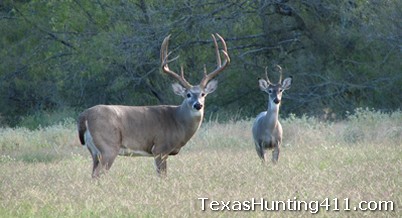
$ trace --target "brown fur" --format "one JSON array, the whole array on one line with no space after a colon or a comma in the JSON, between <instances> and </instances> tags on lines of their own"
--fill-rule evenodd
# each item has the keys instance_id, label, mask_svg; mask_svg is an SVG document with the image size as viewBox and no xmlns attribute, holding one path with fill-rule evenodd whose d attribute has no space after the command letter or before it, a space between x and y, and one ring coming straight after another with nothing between
<instances>
[{"instance_id":1,"label":"brown fur","mask_svg":"<svg viewBox=\"0 0 402 218\"><path fill-rule=\"evenodd\" d=\"M98 178L99 174L98 164L101 160L101 165L109 169L121 149L129 149L145 154L156 157L166 155L176 155L180 150L194 134L201 124L202 118L202 114L195 118L190 114L186 114L184 109L187 105L175 106L155 106L141 107L97 105L82 112L79 117L78 124L79 137L82 144L86 143L84 137L85 131L88 130L92 137L94 144L101 154L95 154L90 150L94 159L94 169L93 176ZM128 152L119 155L136 156L132 153Z\"/></svg>"},{"instance_id":2,"label":"brown fur","mask_svg":"<svg viewBox=\"0 0 402 218\"><path fill-rule=\"evenodd\" d=\"M153 156L154 158L158 174L162 176L166 176L167 165L166 161L168 156L177 154L180 150L194 134L200 126L203 118L205 97L216 90L217 86L217 81L212 79L225 69L230 61L225 40L218 34L216 34L223 44L222 53L226 59L222 65L219 51L218 44L214 35L212 35L215 47L215 51L217 56L217 68L210 73L204 72L204 76L199 85L193 86L185 80L183 68L180 76L168 67L168 63L174 60L168 60L168 43L170 36L167 36L163 41L161 48L161 67L164 72L179 81L181 85L177 83L172 85L173 91L178 95L185 97L183 103L179 106L169 106L165 105L157 106L136 106L98 105L88 109L81 113L78 119L78 130L81 143L87 146L93 159L93 168L92 177L98 177L101 169L105 168L107 170L111 167L117 155L132 156Z\"/></svg>"},{"instance_id":3,"label":"brown fur","mask_svg":"<svg viewBox=\"0 0 402 218\"><path fill-rule=\"evenodd\" d=\"M283 91L289 89L291 84L292 78L290 77L284 80L281 85L281 79L278 84L271 84L267 76L267 80L261 79L259 81L260 89L263 91L268 93L268 106L267 111L261 112L256 118L253 124L252 131L253 136L256 150L259 157L264 162L268 160L267 153L267 149L273 149L272 156L272 162L277 163L279 158L280 146L282 142L282 127L279 121L279 109Z\"/></svg>"}]
</instances>

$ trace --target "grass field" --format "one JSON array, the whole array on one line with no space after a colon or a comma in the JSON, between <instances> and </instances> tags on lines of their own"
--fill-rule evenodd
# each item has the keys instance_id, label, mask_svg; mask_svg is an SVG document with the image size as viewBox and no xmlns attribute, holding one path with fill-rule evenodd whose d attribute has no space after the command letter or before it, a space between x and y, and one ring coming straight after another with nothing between
<instances>
[{"instance_id":1,"label":"grass field","mask_svg":"<svg viewBox=\"0 0 402 218\"><path fill-rule=\"evenodd\" d=\"M278 164L274 166L270 163L266 165L262 165L255 151L250 132L252 120L246 120L226 123L206 122L179 154L168 159L168 179L162 180L156 176L152 158L140 157L136 158L118 157L110 172L96 181L91 178L91 160L88 150L79 144L74 121L70 121L36 130L29 130L22 128L0 128L0 217L158 217L199 217L204 216L223 217L305 217L317 212L315 217L402 217L402 111L388 114L367 110L358 110L345 121L335 122L322 122L318 119L306 117L290 117L282 121L284 130L284 140ZM303 205L299 211L262 211L259 205L255 205L254 211L212 211L210 205L214 209L222 209L221 201L231 201L230 209L238 209L239 203L248 204L254 199L257 204L262 198L271 205L271 201L305 201L309 206L306 211ZM354 210L363 200L362 209L369 207L373 209L388 206L388 211L364 211ZM205 211L202 211L202 202L201 198L208 198L205 202ZM391 204L384 201L393 201L393 211L390 210ZM316 211L318 202L322 207ZM325 205L330 205L329 211L325 209ZM332 211L338 207L340 211Z\"/></svg>"}]
</instances>

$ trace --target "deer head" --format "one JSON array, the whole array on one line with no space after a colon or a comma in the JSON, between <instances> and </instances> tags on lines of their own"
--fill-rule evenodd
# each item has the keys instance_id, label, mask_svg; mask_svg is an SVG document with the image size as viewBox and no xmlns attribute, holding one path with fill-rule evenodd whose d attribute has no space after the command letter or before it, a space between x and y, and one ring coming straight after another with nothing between
<instances>
[{"instance_id":1,"label":"deer head","mask_svg":"<svg viewBox=\"0 0 402 218\"><path fill-rule=\"evenodd\" d=\"M178 58L178 56L170 60L168 58L171 53L168 50L168 44L170 37L170 35L166 37L163 41L160 54L161 58L161 65L163 72L169 75L179 82L172 84L172 86L174 93L181 96L185 98L183 104L187 105L190 109L195 111L199 111L203 110L204 102L207 95L215 91L218 83L217 80L211 80L224 70L230 61L225 41L220 35L216 33L217 34L211 34L214 42L216 55L217 59L217 68L208 74L204 65L204 75L202 79L198 85L193 86L185 79L183 67L181 67L181 74L180 76L169 68L168 63L172 62ZM223 48L221 51L225 59L222 65L219 47L215 35L220 39L223 46Z\"/></svg>"},{"instance_id":2,"label":"deer head","mask_svg":"<svg viewBox=\"0 0 402 218\"><path fill-rule=\"evenodd\" d=\"M273 103L277 105L279 105L281 101L283 91L289 89L291 85L292 81L292 77L290 77L286 78L282 83L282 69L278 64L277 67L280 74L279 81L275 84L270 82L269 78L268 77L267 66L265 69L266 80L262 79L259 79L259 86L261 90L269 94L269 104Z\"/></svg>"}]
</instances>

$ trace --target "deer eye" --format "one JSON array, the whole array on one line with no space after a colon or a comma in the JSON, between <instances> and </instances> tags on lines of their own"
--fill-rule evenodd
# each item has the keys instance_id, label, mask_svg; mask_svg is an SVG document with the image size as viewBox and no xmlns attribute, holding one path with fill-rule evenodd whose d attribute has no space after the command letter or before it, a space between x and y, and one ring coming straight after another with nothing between
<instances>
[{"instance_id":1,"label":"deer eye","mask_svg":"<svg viewBox=\"0 0 402 218\"><path fill-rule=\"evenodd\" d=\"M201 96L204 97L205 95L205 93L201 93Z\"/></svg>"},{"instance_id":2,"label":"deer eye","mask_svg":"<svg viewBox=\"0 0 402 218\"><path fill-rule=\"evenodd\" d=\"M189 93L187 93L187 98L190 98L191 96L191 94Z\"/></svg>"},{"instance_id":3,"label":"deer eye","mask_svg":"<svg viewBox=\"0 0 402 218\"><path fill-rule=\"evenodd\" d=\"M268 89L268 93L270 94L274 91L272 89Z\"/></svg>"}]
</instances>

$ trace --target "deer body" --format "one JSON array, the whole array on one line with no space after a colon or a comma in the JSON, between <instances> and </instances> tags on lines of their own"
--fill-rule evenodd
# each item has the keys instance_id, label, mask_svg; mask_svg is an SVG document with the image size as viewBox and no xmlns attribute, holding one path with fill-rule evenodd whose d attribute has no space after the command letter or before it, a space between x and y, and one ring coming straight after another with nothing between
<instances>
[{"instance_id":1,"label":"deer body","mask_svg":"<svg viewBox=\"0 0 402 218\"><path fill-rule=\"evenodd\" d=\"M256 147L257 153L262 160L267 160L267 157L265 157L267 149L274 149L275 154L273 160L278 159L279 153L279 147L281 143L282 139L282 127L279 121L279 104L272 107L268 107L267 111L262 112L257 116L252 129L254 139Z\"/></svg>"},{"instance_id":2,"label":"deer body","mask_svg":"<svg viewBox=\"0 0 402 218\"><path fill-rule=\"evenodd\" d=\"M176 155L184 145L188 142L198 129L202 123L204 112L204 105L205 97L216 90L217 86L217 80L209 81L224 69L230 61L227 51L226 45L222 37L217 34L225 48L222 51L225 57L225 61L222 66L219 54L218 47L215 37L213 36L217 57L217 68L209 74L205 72L204 77L199 85L193 86L186 81L182 70L181 77L169 69L168 64L168 54L167 50L169 35L162 44L161 52L162 70L166 73L179 81L182 85L176 83L172 85L174 93L184 97L182 104L177 106L169 105L147 106L98 105L88 109L81 113L78 119L78 131L81 144L86 145L91 154L93 161L93 168L92 175L94 178L98 177L102 169L109 170L118 155L127 156L154 156L157 173L161 176L166 176L167 167L166 160L169 155Z\"/></svg>"},{"instance_id":3,"label":"deer body","mask_svg":"<svg viewBox=\"0 0 402 218\"><path fill-rule=\"evenodd\" d=\"M256 118L253 124L252 131L254 141L256 150L258 155L263 161L268 161L267 149L273 149L272 156L272 162L277 163L279 156L280 146L282 142L282 127L279 121L279 109L281 101L283 91L290 88L291 83L292 79L291 77L285 79L281 85L281 77L278 84L272 84L267 77L267 80L259 79L259 85L261 90L268 93L268 106L267 111L261 112ZM278 66L280 70L282 69Z\"/></svg>"},{"instance_id":4,"label":"deer body","mask_svg":"<svg viewBox=\"0 0 402 218\"><path fill-rule=\"evenodd\" d=\"M191 138L200 126L202 118L202 112L197 116L193 116L189 113L183 117L177 115L182 115L184 110L179 106L134 107L126 106L118 106L98 105L84 111L80 117L82 123L83 121L81 135L85 136L85 131L88 131L91 136L97 138L98 142L104 134L106 130L110 131L107 136L109 147L115 146L115 149L119 151L119 155L134 156L152 156L152 150L155 145L159 145L166 144L171 146L173 150L178 152L183 145ZM165 122L160 122L167 119L169 120L169 125ZM144 119L137 119L137 117L144 117ZM90 120L90 124L84 122ZM85 139L81 142L85 144ZM144 134L146 132L149 134Z\"/></svg>"}]
</instances>

